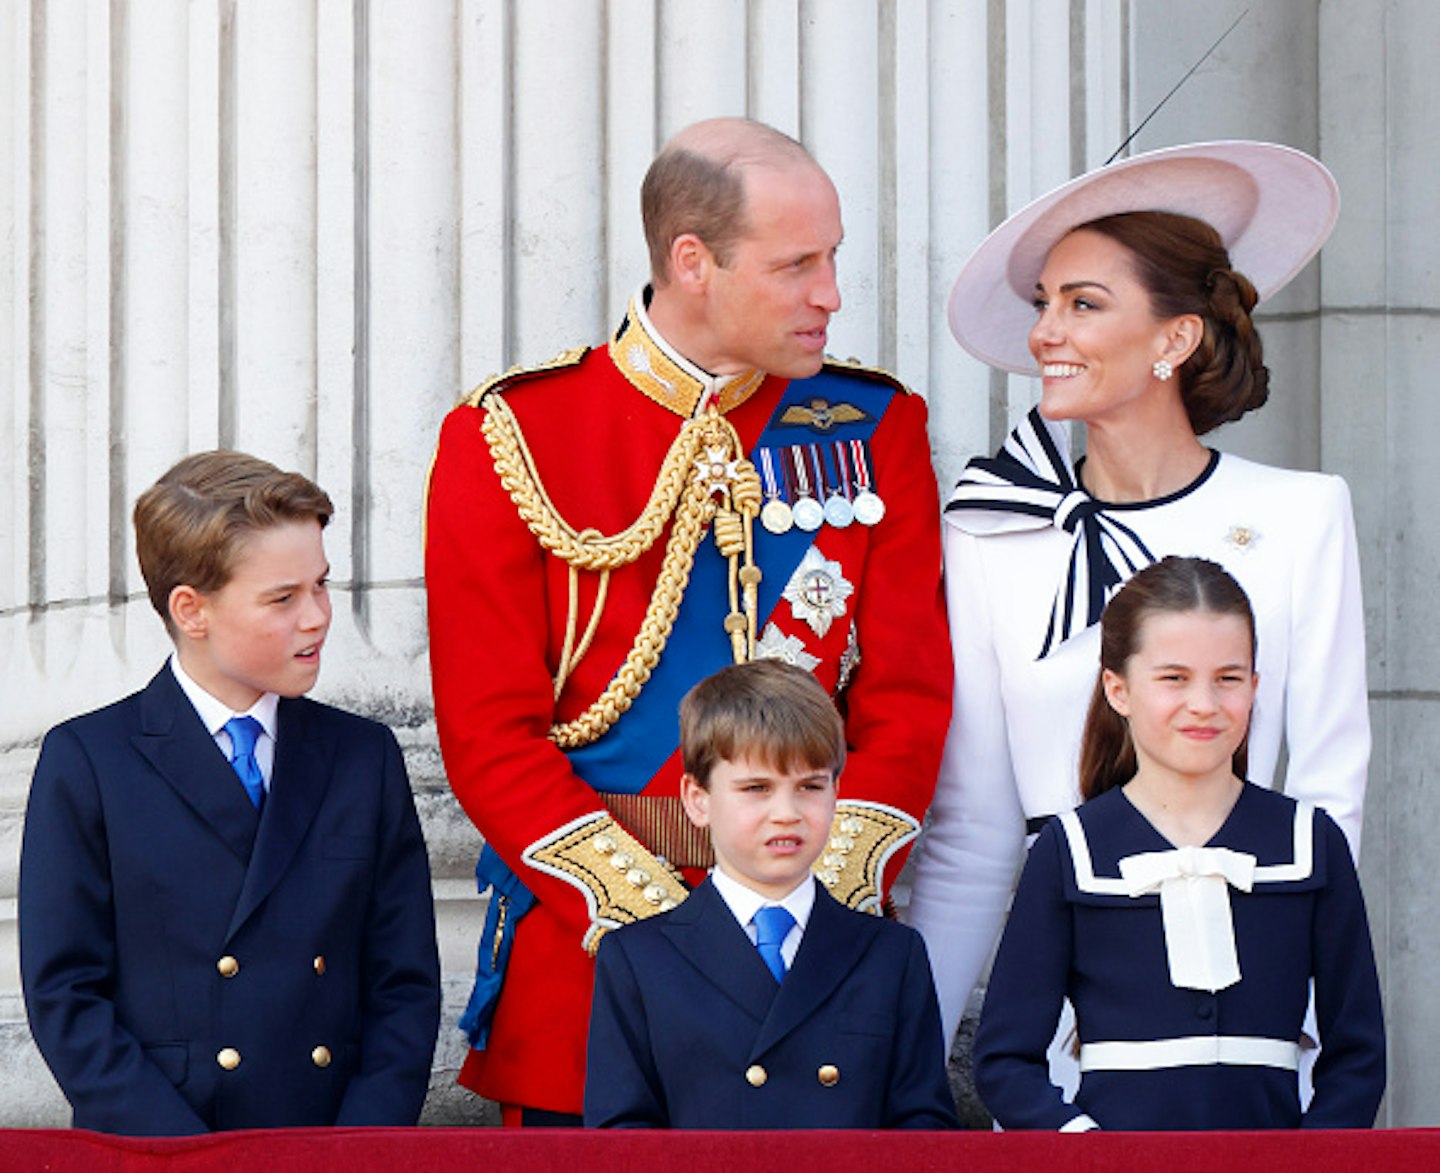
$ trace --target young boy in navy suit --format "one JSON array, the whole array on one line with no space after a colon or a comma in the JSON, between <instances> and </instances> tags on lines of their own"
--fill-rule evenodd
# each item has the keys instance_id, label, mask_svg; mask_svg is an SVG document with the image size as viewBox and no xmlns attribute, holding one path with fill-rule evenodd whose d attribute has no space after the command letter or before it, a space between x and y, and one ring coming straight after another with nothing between
<instances>
[{"instance_id":1,"label":"young boy in navy suit","mask_svg":"<svg viewBox=\"0 0 1440 1173\"><path fill-rule=\"evenodd\" d=\"M729 667L694 686L681 703L682 801L691 821L710 830L716 868L677 908L607 934L598 953L583 1115L588 1126L726 1129L829 1128L948 1128L956 1125L931 971L919 934L893 921L852 911L831 898L810 870L823 851L855 848L830 839L845 748L842 718L811 673L770 659Z\"/></svg>"},{"instance_id":2,"label":"young boy in navy suit","mask_svg":"<svg viewBox=\"0 0 1440 1173\"><path fill-rule=\"evenodd\" d=\"M135 510L137 552L149 594L175 644L175 654L142 692L53 728L43 743L27 806L19 885L20 966L32 1034L73 1109L75 1126L134 1135L192 1134L222 1129L317 1125L413 1125L426 1093L440 1010L438 964L427 856L397 741L386 727L301 697L316 680L331 613L322 532L333 510L328 495L306 478L237 452L210 452L183 459L139 498Z\"/></svg>"}]
</instances>

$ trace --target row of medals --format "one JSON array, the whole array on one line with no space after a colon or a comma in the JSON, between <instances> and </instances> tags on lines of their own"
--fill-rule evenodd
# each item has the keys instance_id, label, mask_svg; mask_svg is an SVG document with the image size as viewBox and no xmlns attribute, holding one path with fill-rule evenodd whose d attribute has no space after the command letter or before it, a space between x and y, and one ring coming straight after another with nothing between
<instances>
[{"instance_id":1,"label":"row of medals","mask_svg":"<svg viewBox=\"0 0 1440 1173\"><path fill-rule=\"evenodd\" d=\"M857 452L853 464L844 442L837 442L834 451L842 469L841 484L832 484L817 444L756 451L756 462L760 467L767 500L760 513L761 524L772 534L783 534L794 528L813 533L827 523L836 528L845 528L855 522L872 527L884 518L886 508L884 501L869 485L867 451ZM819 479L819 489L826 494L823 504L809 486L811 479ZM798 480L793 504L785 499ZM776 476L774 463L778 458L784 476ZM818 478L811 477L818 469Z\"/></svg>"}]
</instances>

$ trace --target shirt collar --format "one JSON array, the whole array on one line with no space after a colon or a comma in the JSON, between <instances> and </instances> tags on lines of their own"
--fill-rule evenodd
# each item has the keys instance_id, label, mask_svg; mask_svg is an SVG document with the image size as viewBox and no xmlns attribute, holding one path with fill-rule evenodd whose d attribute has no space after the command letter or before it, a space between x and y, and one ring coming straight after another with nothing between
<instances>
[{"instance_id":1,"label":"shirt collar","mask_svg":"<svg viewBox=\"0 0 1440 1173\"><path fill-rule=\"evenodd\" d=\"M278 694L266 691L245 713L237 713L207 691L184 670L177 654L171 653L170 665L177 682L212 737L217 735L232 717L248 715L254 717L273 741L277 735Z\"/></svg>"},{"instance_id":2,"label":"shirt collar","mask_svg":"<svg viewBox=\"0 0 1440 1173\"><path fill-rule=\"evenodd\" d=\"M641 392L662 406L684 417L693 417L713 402L722 414L740 405L758 389L765 377L764 371L753 370L733 375L713 375L691 362L661 336L649 318L646 308L651 290L646 285L630 299L625 317L609 344L609 354L617 369Z\"/></svg>"},{"instance_id":3,"label":"shirt collar","mask_svg":"<svg viewBox=\"0 0 1440 1173\"><path fill-rule=\"evenodd\" d=\"M756 911L763 906L779 904L788 910L803 933L814 905L815 896L814 881L809 875L794 889L779 901L766 898L725 873L717 866L710 874L713 885L741 926L749 925Z\"/></svg>"}]
</instances>

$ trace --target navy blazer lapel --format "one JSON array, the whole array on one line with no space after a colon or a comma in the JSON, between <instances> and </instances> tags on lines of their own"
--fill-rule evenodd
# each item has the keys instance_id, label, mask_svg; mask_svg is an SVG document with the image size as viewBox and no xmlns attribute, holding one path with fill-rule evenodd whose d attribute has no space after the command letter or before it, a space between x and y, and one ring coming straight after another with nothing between
<instances>
[{"instance_id":1,"label":"navy blazer lapel","mask_svg":"<svg viewBox=\"0 0 1440 1173\"><path fill-rule=\"evenodd\" d=\"M336 758L323 723L314 719L320 710L312 701L282 698L278 707L276 753L271 782L251 860L227 936L232 935L271 892L288 867L313 822L328 784Z\"/></svg>"},{"instance_id":2,"label":"navy blazer lapel","mask_svg":"<svg viewBox=\"0 0 1440 1173\"><path fill-rule=\"evenodd\" d=\"M141 731L130 739L137 750L196 813L204 820L242 862L250 858L260 820L239 779L181 689L168 662L147 685L140 698Z\"/></svg>"},{"instance_id":3,"label":"navy blazer lapel","mask_svg":"<svg viewBox=\"0 0 1440 1173\"><path fill-rule=\"evenodd\" d=\"M852 915L816 882L815 902L794 962L780 986L769 1015L755 1039L751 1057L757 1058L812 1015L826 1002L872 944L880 928L875 918Z\"/></svg>"},{"instance_id":4,"label":"navy blazer lapel","mask_svg":"<svg viewBox=\"0 0 1440 1173\"><path fill-rule=\"evenodd\" d=\"M764 1021L776 998L779 987L725 901L707 877L679 906L665 917L661 929L674 943L677 950L699 973L758 1023Z\"/></svg>"}]
</instances>

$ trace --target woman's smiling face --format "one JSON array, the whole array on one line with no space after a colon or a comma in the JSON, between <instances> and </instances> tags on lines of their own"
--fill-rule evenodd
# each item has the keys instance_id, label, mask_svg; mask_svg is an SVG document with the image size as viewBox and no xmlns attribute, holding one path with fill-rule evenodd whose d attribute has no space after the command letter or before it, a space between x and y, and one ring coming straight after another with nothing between
<instances>
[{"instance_id":1,"label":"woman's smiling face","mask_svg":"<svg viewBox=\"0 0 1440 1173\"><path fill-rule=\"evenodd\" d=\"M1097 232L1081 229L1067 235L1050 251L1035 290L1037 317L1029 336L1030 349L1041 369L1043 394L1040 411L1047 419L1089 422L1119 416L1143 396L1163 386L1153 375L1153 363L1165 354L1173 322L1154 315L1148 290L1139 281L1131 254L1122 244ZM1169 393L1179 394L1173 383Z\"/></svg>"}]
</instances>

